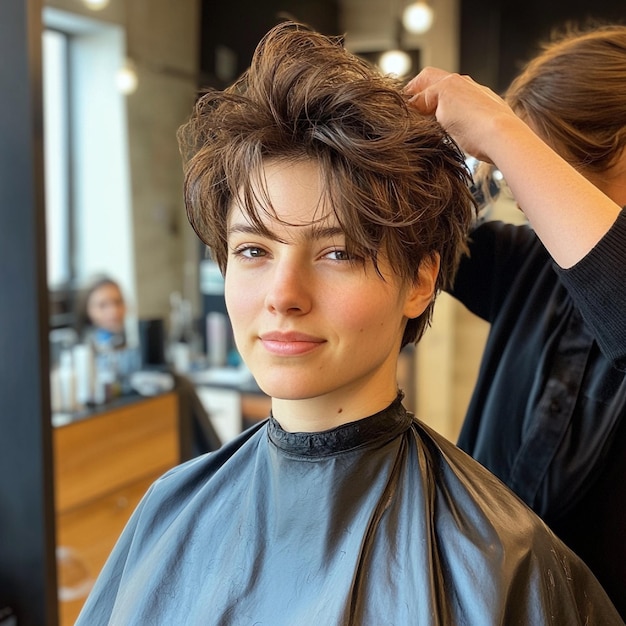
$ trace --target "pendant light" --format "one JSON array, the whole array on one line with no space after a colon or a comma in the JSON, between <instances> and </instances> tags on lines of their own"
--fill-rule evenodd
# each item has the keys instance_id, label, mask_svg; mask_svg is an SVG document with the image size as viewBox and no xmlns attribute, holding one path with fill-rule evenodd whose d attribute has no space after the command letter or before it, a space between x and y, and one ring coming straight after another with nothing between
<instances>
[{"instance_id":1,"label":"pendant light","mask_svg":"<svg viewBox=\"0 0 626 626\"><path fill-rule=\"evenodd\" d=\"M422 34L426 32L431 28L434 18L434 12L432 8L426 0L418 0L406 6L403 12L402 21L405 29L409 32L416 34Z\"/></svg>"},{"instance_id":2,"label":"pendant light","mask_svg":"<svg viewBox=\"0 0 626 626\"><path fill-rule=\"evenodd\" d=\"M92 10L97 11L101 10L107 6L108 6L110 0L83 0L83 4L88 8Z\"/></svg>"}]
</instances>

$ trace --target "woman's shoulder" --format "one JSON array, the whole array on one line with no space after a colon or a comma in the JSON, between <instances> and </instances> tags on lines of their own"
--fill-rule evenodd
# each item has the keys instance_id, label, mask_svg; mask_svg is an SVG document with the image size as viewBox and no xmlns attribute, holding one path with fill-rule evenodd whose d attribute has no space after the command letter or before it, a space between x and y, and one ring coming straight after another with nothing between
<instances>
[{"instance_id":1,"label":"woman's shoulder","mask_svg":"<svg viewBox=\"0 0 626 626\"><path fill-rule=\"evenodd\" d=\"M454 581L481 572L485 579L475 589L474 604L483 606L485 616L493 615L493 606L487 602L495 596L483 592L491 587L506 606L510 623L547 623L545 618L550 617L550 623L580 623L586 619L591 623L620 624L619 617L604 591L582 560L564 544L528 506L492 473L432 428L415 419L413 427L426 461L421 464L431 493L433 533L442 559L448 564Z\"/></svg>"},{"instance_id":2,"label":"woman's shoulder","mask_svg":"<svg viewBox=\"0 0 626 626\"><path fill-rule=\"evenodd\" d=\"M146 505L157 510L165 500L170 504L177 502L179 507L184 507L187 500L192 499L200 491L214 490L218 492L223 485L224 480L232 481L233 477L245 476L255 462L259 443L265 439L267 419L248 429L231 441L226 443L217 450L205 453L182 463L167 471L153 483L145 497Z\"/></svg>"},{"instance_id":3,"label":"woman's shoulder","mask_svg":"<svg viewBox=\"0 0 626 626\"><path fill-rule=\"evenodd\" d=\"M445 507L447 502L455 502L456 515L466 516L467 525L480 526L486 524L494 530L499 540L505 542L509 540L519 542L520 535L527 538L529 547L548 538L551 545L554 536L542 520L505 484L494 474L473 458L431 427L416 419L414 426L419 435L419 439L429 459L428 466L431 472L429 479L433 482L436 492L442 496L441 505Z\"/></svg>"}]
</instances>

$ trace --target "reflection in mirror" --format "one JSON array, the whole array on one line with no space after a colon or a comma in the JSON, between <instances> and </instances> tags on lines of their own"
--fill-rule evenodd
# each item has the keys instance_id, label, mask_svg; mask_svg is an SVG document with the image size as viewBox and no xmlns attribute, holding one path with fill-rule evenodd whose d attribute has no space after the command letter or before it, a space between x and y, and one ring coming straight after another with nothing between
<instances>
[{"instance_id":1,"label":"reflection in mirror","mask_svg":"<svg viewBox=\"0 0 626 626\"><path fill-rule=\"evenodd\" d=\"M86 372L107 374L107 368L97 369L78 332L77 296L94 275L107 274L119 284L126 303L126 338L129 346L137 346L139 320L168 321L171 293L180 293L197 308L200 246L187 224L182 199L182 166L175 133L191 112L198 88L199 1L193 0L110 1L96 12L78 0L45 0L43 53L45 89L44 98L44 126L48 278L51 308L52 373L57 366L56 408L68 409L53 414L57 543L60 557L71 547L88 570L90 579L97 574L130 512L151 481L178 458L176 395L140 401L126 396L97 406L84 386ZM122 475L134 491L96 502L93 489L133 460L142 459L135 469L142 482L133 483L124 469ZM60 624L74 624L88 585L72 585L72 594L65 593L66 572L60 559ZM85 506L63 506L59 475L62 470L72 485L88 476L87 465L97 474L85 493ZM98 424L111 424L109 436L75 438L75 426L98 428ZM167 455L149 442L160 420L166 420ZM120 453L119 440L126 435L151 452L141 455ZM134 69L135 90L120 85L120 68ZM100 449L108 441L115 453L106 463ZM145 456L164 465L146 471ZM99 454L87 454L87 442L92 442ZM131 425L141 423L145 432L134 431ZM145 419L136 420L139 411L145 411ZM59 449L61 439L69 445ZM120 413L118 422L109 418ZM112 502L114 513L106 507Z\"/></svg>"},{"instance_id":2,"label":"reflection in mirror","mask_svg":"<svg viewBox=\"0 0 626 626\"><path fill-rule=\"evenodd\" d=\"M71 14L47 7L44 12L45 27L43 45L44 77L44 127L48 268L48 282L52 300L52 327L73 325L73 293L92 274L107 273L115 277L128 293L134 293L130 192L126 103L116 84L117 71L122 66L124 57L124 33L122 27Z\"/></svg>"}]
</instances>

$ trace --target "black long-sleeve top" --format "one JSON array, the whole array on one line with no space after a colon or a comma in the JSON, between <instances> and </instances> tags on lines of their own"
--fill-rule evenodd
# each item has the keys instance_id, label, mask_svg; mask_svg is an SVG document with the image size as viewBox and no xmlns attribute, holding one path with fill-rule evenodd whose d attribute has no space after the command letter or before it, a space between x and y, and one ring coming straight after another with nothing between
<instances>
[{"instance_id":1,"label":"black long-sleeve top","mask_svg":"<svg viewBox=\"0 0 626 626\"><path fill-rule=\"evenodd\" d=\"M626 208L607 234L578 264L567 270L557 267L531 228L487 221L473 231L469 257L461 263L452 295L491 325L477 381L458 444L510 486L591 566L622 614L626 616L626 424L626 276Z\"/></svg>"}]
</instances>

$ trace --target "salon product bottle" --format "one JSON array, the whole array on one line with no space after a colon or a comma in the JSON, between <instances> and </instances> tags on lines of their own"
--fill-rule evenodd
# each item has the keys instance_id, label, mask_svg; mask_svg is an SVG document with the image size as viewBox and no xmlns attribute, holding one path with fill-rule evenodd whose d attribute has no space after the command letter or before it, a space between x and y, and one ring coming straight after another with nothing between
<instances>
[{"instance_id":1,"label":"salon product bottle","mask_svg":"<svg viewBox=\"0 0 626 626\"><path fill-rule=\"evenodd\" d=\"M210 367L221 367L226 365L227 358L228 322L226 315L219 312L209 312L206 316L207 358L208 356L208 363Z\"/></svg>"},{"instance_id":2,"label":"salon product bottle","mask_svg":"<svg viewBox=\"0 0 626 626\"><path fill-rule=\"evenodd\" d=\"M76 402L79 407L83 407L92 402L93 398L94 374L94 353L91 345L87 343L75 345L73 351L74 366L75 370L76 394Z\"/></svg>"},{"instance_id":3,"label":"salon product bottle","mask_svg":"<svg viewBox=\"0 0 626 626\"><path fill-rule=\"evenodd\" d=\"M59 357L58 379L59 399L59 407L62 412L71 412L75 410L76 406L76 377L75 373L72 348L66 347L61 350Z\"/></svg>"}]
</instances>

